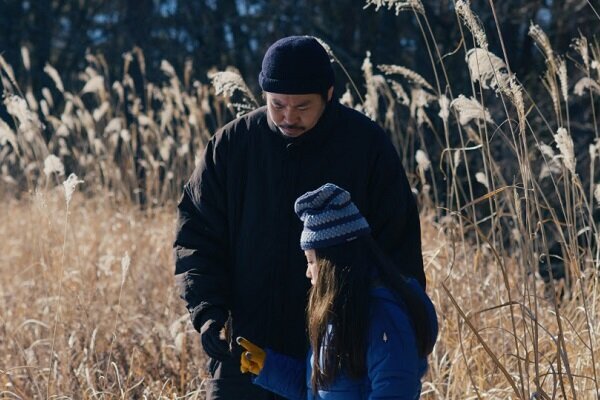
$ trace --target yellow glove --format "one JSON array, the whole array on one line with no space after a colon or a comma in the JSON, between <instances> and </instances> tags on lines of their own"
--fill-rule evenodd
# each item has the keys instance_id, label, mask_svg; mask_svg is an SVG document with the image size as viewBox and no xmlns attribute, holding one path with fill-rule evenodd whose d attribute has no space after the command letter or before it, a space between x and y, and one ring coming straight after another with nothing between
<instances>
[{"instance_id":1,"label":"yellow glove","mask_svg":"<svg viewBox=\"0 0 600 400\"><path fill-rule=\"evenodd\" d=\"M250 372L253 374L258 375L263 368L266 355L265 351L260 348L246 339L242 337L238 337L236 340L239 345L243 347L246 351L241 354L241 369L240 367L242 373Z\"/></svg>"}]
</instances>

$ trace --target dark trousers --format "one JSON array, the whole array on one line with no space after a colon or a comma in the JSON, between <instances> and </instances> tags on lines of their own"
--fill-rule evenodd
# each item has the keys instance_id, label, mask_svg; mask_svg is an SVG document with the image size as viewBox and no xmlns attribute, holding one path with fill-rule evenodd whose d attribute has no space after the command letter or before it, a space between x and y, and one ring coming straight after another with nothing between
<instances>
[{"instance_id":1,"label":"dark trousers","mask_svg":"<svg viewBox=\"0 0 600 400\"><path fill-rule=\"evenodd\" d=\"M223 361L209 359L208 367L211 378L206 379L204 385L206 392L206 400L278 400L283 398L263 389L258 386L253 384L251 380L252 374L241 374L239 360L240 359L231 357Z\"/></svg>"}]
</instances>

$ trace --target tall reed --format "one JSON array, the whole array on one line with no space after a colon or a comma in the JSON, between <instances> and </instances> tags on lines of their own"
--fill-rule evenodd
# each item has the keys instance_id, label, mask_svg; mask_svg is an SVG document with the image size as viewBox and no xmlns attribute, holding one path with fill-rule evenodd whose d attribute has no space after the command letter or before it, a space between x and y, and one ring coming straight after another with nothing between
<instances>
[{"instance_id":1,"label":"tall reed","mask_svg":"<svg viewBox=\"0 0 600 400\"><path fill-rule=\"evenodd\" d=\"M595 399L600 394L598 377L599 265L597 210L600 199L597 171L599 154L600 45L582 35L572 39L573 55L556 54L546 33L533 23L528 31L546 65L539 83L548 95L526 87L511 68L493 0L487 2L498 31L486 32L468 1L456 0L454 10L462 47L443 56L422 1L365 1L381 12L410 13L416 22L431 64L415 72L404 65L381 64L367 51L363 64L364 88L348 76L349 89L342 97L343 103L369 115L386 129L400 153L421 206L424 259L430 293L440 314L440 334L423 387L423 398L440 399L490 398ZM144 55L137 47L124 56L124 76L111 81L102 55L88 55L79 87L71 88L51 64L43 68L54 84L35 97L27 79L19 79L0 55L4 104L13 120L0 122L0 193L2 197L0 239L7 262L0 264L0 351L0 395L24 398L62 396L81 398L179 397L202 398L203 358L196 335L174 292L169 245L172 241L173 205L213 132L227 121L260 105L235 68L210 72L206 79L192 80L188 64L181 77L166 59L160 67L165 79L160 84L147 80ZM469 90L458 90L445 65L451 57L462 59L470 77ZM73 172L85 182L80 192L71 191L65 207L61 181ZM325 42L330 57L347 74L334 49ZM21 49L25 71L29 63L28 50ZM573 134L588 125L587 137ZM588 107L588 114L574 113L574 108ZM577 119L589 114L589 122Z\"/></svg>"}]
</instances>

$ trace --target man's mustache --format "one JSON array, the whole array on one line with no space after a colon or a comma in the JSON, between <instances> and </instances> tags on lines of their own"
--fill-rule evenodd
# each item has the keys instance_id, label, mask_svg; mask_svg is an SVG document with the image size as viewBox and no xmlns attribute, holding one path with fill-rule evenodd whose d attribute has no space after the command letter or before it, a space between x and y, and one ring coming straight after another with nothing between
<instances>
[{"instance_id":1,"label":"man's mustache","mask_svg":"<svg viewBox=\"0 0 600 400\"><path fill-rule=\"evenodd\" d=\"M285 129L304 129L304 127L303 126L295 125L279 125L280 128Z\"/></svg>"}]
</instances>

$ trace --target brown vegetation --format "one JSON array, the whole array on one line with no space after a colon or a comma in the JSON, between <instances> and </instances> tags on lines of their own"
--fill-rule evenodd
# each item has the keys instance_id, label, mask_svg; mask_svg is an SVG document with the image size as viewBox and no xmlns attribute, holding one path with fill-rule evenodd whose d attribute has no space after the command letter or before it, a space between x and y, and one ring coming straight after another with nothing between
<instances>
[{"instance_id":1,"label":"brown vegetation","mask_svg":"<svg viewBox=\"0 0 600 400\"><path fill-rule=\"evenodd\" d=\"M370 115L387 129L401 153L421 205L428 290L440 312L440 334L423 387L423 398L597 399L599 394L598 327L600 319L598 280L600 253L596 217L600 193L596 180L599 148L600 45L582 36L573 39L573 53L556 55L543 29L533 24L528 32L546 58L546 70L540 72L547 95L536 100L510 68L510 60L489 50L486 33L465 1L456 1L457 23L463 35L457 54L465 57L472 84L470 92L457 92L443 64L449 55L440 54L419 0L367 2L414 14L434 70L435 83L401 65L374 65L368 53L362 65L367 88L363 94L351 81L341 101ZM21 90L9 65L0 58L5 107L14 120L0 123L1 226L0 285L0 398L117 398L202 397L204 357L173 285L171 251L175 201L211 133L209 127L255 107L257 102L235 70L211 73L214 88L192 81L187 73L181 80L165 60L161 68L167 79L161 85L145 81L140 90L127 73L131 61L143 66L143 54L137 49L126 56L123 79L110 81L102 57L89 56L82 91L65 89L56 70L46 67L56 89L37 100L28 88ZM539 274L563 274L545 282Z\"/></svg>"}]
</instances>

